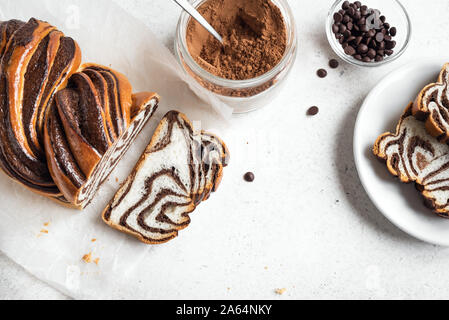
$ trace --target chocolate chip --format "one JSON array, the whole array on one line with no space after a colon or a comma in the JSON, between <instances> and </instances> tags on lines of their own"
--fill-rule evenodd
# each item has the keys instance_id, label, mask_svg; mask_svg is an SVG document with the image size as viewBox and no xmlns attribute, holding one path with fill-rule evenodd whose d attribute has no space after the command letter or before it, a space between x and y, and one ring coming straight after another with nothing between
<instances>
[{"instance_id":1,"label":"chocolate chip","mask_svg":"<svg viewBox=\"0 0 449 320\"><path fill-rule=\"evenodd\" d=\"M356 52L355 48L350 46L349 46L345 48L344 51L347 55L353 56Z\"/></svg>"},{"instance_id":2,"label":"chocolate chip","mask_svg":"<svg viewBox=\"0 0 449 320\"><path fill-rule=\"evenodd\" d=\"M363 57L362 61L366 63L369 62L373 61L371 60L373 59L367 56L366 56L364 57Z\"/></svg>"},{"instance_id":3,"label":"chocolate chip","mask_svg":"<svg viewBox=\"0 0 449 320\"><path fill-rule=\"evenodd\" d=\"M368 54L367 52L367 56L371 59L374 59L376 56L376 51L373 49L369 49Z\"/></svg>"},{"instance_id":4,"label":"chocolate chip","mask_svg":"<svg viewBox=\"0 0 449 320\"><path fill-rule=\"evenodd\" d=\"M307 115L312 116L314 116L318 114L319 112L319 108L317 106L313 106L309 108L307 112Z\"/></svg>"},{"instance_id":5,"label":"chocolate chip","mask_svg":"<svg viewBox=\"0 0 449 320\"><path fill-rule=\"evenodd\" d=\"M375 29L371 29L367 32L369 33L367 34L369 38L371 38L375 37L376 33Z\"/></svg>"},{"instance_id":6,"label":"chocolate chip","mask_svg":"<svg viewBox=\"0 0 449 320\"><path fill-rule=\"evenodd\" d=\"M343 19L343 15L341 13L337 12L338 13L335 13L333 17L335 22L341 22Z\"/></svg>"},{"instance_id":7,"label":"chocolate chip","mask_svg":"<svg viewBox=\"0 0 449 320\"><path fill-rule=\"evenodd\" d=\"M317 72L318 77L323 78L325 78L327 75L327 71L324 69L319 69Z\"/></svg>"},{"instance_id":8,"label":"chocolate chip","mask_svg":"<svg viewBox=\"0 0 449 320\"><path fill-rule=\"evenodd\" d=\"M393 38L395 35L396 37L397 31L396 27L392 27L389 31L390 31L390 34Z\"/></svg>"},{"instance_id":9,"label":"chocolate chip","mask_svg":"<svg viewBox=\"0 0 449 320\"><path fill-rule=\"evenodd\" d=\"M394 49L396 45L396 41L392 40L394 41L387 41L385 45L385 48L389 50L393 49L393 47Z\"/></svg>"},{"instance_id":10,"label":"chocolate chip","mask_svg":"<svg viewBox=\"0 0 449 320\"><path fill-rule=\"evenodd\" d=\"M255 177L254 173L250 172L246 173L244 176L244 180L247 182L254 182L255 178Z\"/></svg>"},{"instance_id":11,"label":"chocolate chip","mask_svg":"<svg viewBox=\"0 0 449 320\"><path fill-rule=\"evenodd\" d=\"M384 60L384 58L382 56L378 55L376 55L375 60L376 62L380 62Z\"/></svg>"},{"instance_id":12,"label":"chocolate chip","mask_svg":"<svg viewBox=\"0 0 449 320\"><path fill-rule=\"evenodd\" d=\"M368 52L369 49L367 45L365 44L360 44L357 49L358 53L359 53L363 54Z\"/></svg>"},{"instance_id":13,"label":"chocolate chip","mask_svg":"<svg viewBox=\"0 0 449 320\"><path fill-rule=\"evenodd\" d=\"M339 25L338 27L335 23L332 27L332 30L334 34L337 34L339 31Z\"/></svg>"},{"instance_id":14,"label":"chocolate chip","mask_svg":"<svg viewBox=\"0 0 449 320\"><path fill-rule=\"evenodd\" d=\"M331 59L329 62L329 66L333 69L334 69L338 68L339 64L339 62L335 59Z\"/></svg>"}]
</instances>

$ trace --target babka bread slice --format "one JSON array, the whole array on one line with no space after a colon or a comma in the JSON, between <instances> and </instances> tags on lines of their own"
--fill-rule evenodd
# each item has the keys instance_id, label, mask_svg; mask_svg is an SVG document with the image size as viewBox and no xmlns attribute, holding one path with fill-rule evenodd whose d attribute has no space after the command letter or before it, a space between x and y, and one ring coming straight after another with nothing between
<instances>
[{"instance_id":1,"label":"babka bread slice","mask_svg":"<svg viewBox=\"0 0 449 320\"><path fill-rule=\"evenodd\" d=\"M205 132L194 132L192 125L185 115L175 111L170 111L163 119L159 125L148 147L130 176L122 186L114 198L103 212L103 220L112 227L136 237L141 241L148 244L160 244L171 240L177 237L179 231L187 227L190 223L189 214L193 212L201 202L209 198L210 193L216 191L221 181L223 169L228 164L229 154L226 144L217 137Z\"/></svg>"},{"instance_id":2,"label":"babka bread slice","mask_svg":"<svg viewBox=\"0 0 449 320\"><path fill-rule=\"evenodd\" d=\"M425 127L423 122L417 120L412 114L412 110L413 104L411 103L404 112L397 127L396 133L385 133L378 138L374 146L374 154L378 157L386 162L388 169L392 175L397 176L402 182L406 183L415 182L419 190L426 200L426 205L440 215L447 217L449 212L449 146L440 142L426 131Z\"/></svg>"},{"instance_id":3,"label":"babka bread slice","mask_svg":"<svg viewBox=\"0 0 449 320\"><path fill-rule=\"evenodd\" d=\"M447 143L449 142L449 94L448 90L449 82L449 62L443 66L437 81L438 82L427 85L419 94L414 103L412 111L414 116L418 119L425 122L425 126L428 132L433 136L437 138L440 142Z\"/></svg>"},{"instance_id":4,"label":"babka bread slice","mask_svg":"<svg viewBox=\"0 0 449 320\"><path fill-rule=\"evenodd\" d=\"M420 173L420 175L417 181L418 189L423 195L425 199L425 203L427 207L435 211L439 215L445 218L449 218L449 153L436 159Z\"/></svg>"},{"instance_id":5,"label":"babka bread slice","mask_svg":"<svg viewBox=\"0 0 449 320\"><path fill-rule=\"evenodd\" d=\"M56 93L45 127L44 139L48 165L53 179L67 201L77 208L83 209L91 202L99 187L108 177L157 108L159 97L154 93L143 93L132 95L132 88L125 76L116 71L100 65L89 64L83 66L80 71L71 76L66 88Z\"/></svg>"},{"instance_id":6,"label":"babka bread slice","mask_svg":"<svg viewBox=\"0 0 449 320\"><path fill-rule=\"evenodd\" d=\"M78 69L81 59L81 52L76 42L46 22L40 21L33 18L26 23L16 20L0 23L0 166L7 175L34 191L53 198L61 199L61 193L53 181L47 166L43 142L44 120L55 92L64 87L68 78Z\"/></svg>"}]
</instances>

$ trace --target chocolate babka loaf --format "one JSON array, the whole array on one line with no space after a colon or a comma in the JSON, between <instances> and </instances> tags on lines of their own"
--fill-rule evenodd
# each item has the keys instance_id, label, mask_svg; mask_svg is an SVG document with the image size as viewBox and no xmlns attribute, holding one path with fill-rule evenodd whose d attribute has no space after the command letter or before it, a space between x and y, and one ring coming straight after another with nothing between
<instances>
[{"instance_id":1,"label":"chocolate babka loaf","mask_svg":"<svg viewBox=\"0 0 449 320\"><path fill-rule=\"evenodd\" d=\"M132 96L132 88L126 77L118 72L103 66L91 64L87 64L82 67L80 71L71 76L65 89L58 91L55 95L45 126L44 140L50 174L67 201L76 207L81 209L90 203L99 187L107 178L126 152L132 143L156 110L159 99L156 93L142 93Z\"/></svg>"},{"instance_id":2,"label":"chocolate babka loaf","mask_svg":"<svg viewBox=\"0 0 449 320\"><path fill-rule=\"evenodd\" d=\"M81 52L76 42L49 24L32 18L27 23L15 20L0 23L0 167L7 175L34 191L44 195L64 201L61 193L55 184L48 170L43 142L44 119L55 92L65 86L66 81L79 67L81 60Z\"/></svg>"},{"instance_id":3,"label":"chocolate babka loaf","mask_svg":"<svg viewBox=\"0 0 449 320\"><path fill-rule=\"evenodd\" d=\"M449 83L449 63L444 65L440 73L437 83L430 84L423 89L418 96L413 106L413 114L418 119L426 122L426 129L431 135L437 138L440 142L447 143L449 142L449 93L448 89Z\"/></svg>"},{"instance_id":4,"label":"chocolate babka loaf","mask_svg":"<svg viewBox=\"0 0 449 320\"><path fill-rule=\"evenodd\" d=\"M440 142L434 137L428 133L423 122L416 119L412 114L412 110L413 104L411 103L404 112L397 127L396 133L385 133L378 138L374 146L374 154L378 157L386 162L388 169L392 175L397 176L403 183L416 182L417 188L424 196L426 205L441 216L448 217L449 209L449 146Z\"/></svg>"},{"instance_id":5,"label":"chocolate babka loaf","mask_svg":"<svg viewBox=\"0 0 449 320\"><path fill-rule=\"evenodd\" d=\"M164 118L159 125L148 147L131 175L126 181L103 213L103 218L106 223L114 228L134 236L146 244L160 244L176 238L179 231L187 227L190 223L189 214L193 212L200 203L209 198L210 193L216 191L221 181L223 169L227 164L229 157L229 153L224 143L216 136L203 132L195 133L190 122L186 116L175 111L171 111Z\"/></svg>"}]
</instances>

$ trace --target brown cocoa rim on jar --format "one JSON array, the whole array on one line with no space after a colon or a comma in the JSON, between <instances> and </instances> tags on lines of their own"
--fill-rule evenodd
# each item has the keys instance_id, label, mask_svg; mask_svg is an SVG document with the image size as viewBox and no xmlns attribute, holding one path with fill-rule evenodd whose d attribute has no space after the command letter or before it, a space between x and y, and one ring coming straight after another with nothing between
<instances>
[{"instance_id":1,"label":"brown cocoa rim on jar","mask_svg":"<svg viewBox=\"0 0 449 320\"><path fill-rule=\"evenodd\" d=\"M271 87L278 82L277 77L283 70L277 74L273 76L273 78L264 83L260 85L255 87L245 88L240 88L236 89L223 87L209 82L203 79L199 76L193 71L191 69L185 62L182 62L185 69L200 85L214 93L225 96L232 97L249 97L254 96L265 91Z\"/></svg>"}]
</instances>

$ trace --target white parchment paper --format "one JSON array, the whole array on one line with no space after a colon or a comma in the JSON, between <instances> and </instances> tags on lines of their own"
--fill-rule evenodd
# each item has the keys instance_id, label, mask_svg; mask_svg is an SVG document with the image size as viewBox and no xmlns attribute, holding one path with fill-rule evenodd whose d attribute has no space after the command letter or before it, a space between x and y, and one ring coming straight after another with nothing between
<instances>
[{"instance_id":1,"label":"white parchment paper","mask_svg":"<svg viewBox=\"0 0 449 320\"><path fill-rule=\"evenodd\" d=\"M177 279L161 279L159 275L162 267L167 271L174 267L173 260L180 251L195 250L188 247L189 241L157 247L147 246L106 226L101 220L100 213L118 188L120 182L127 177L148 142L157 123L168 109L177 109L184 112L194 121L200 121L203 128L221 132L225 130L224 121L231 116L232 110L199 86L188 81L170 51L161 44L146 26L133 18L111 1L103 0L32 0L2 0L0 11L0 20L6 20L14 18L27 21L31 17L48 21L79 42L83 56L83 62L94 62L113 67L128 76L136 91L156 91L163 97L158 113L144 130L137 141L100 191L93 204L83 212L66 209L29 191L0 174L0 250L33 274L74 298L110 298L124 296L139 298L157 297L157 292L152 291L152 284L164 281L166 286L174 286ZM90 252L93 260L98 258L98 264L82 262L82 257ZM177 275L175 270L169 274Z\"/></svg>"}]
</instances>

